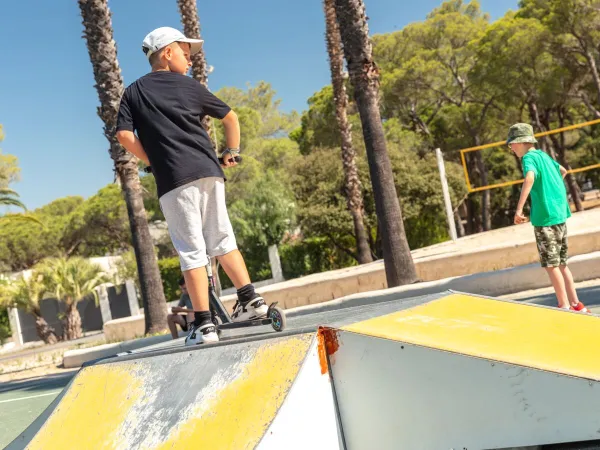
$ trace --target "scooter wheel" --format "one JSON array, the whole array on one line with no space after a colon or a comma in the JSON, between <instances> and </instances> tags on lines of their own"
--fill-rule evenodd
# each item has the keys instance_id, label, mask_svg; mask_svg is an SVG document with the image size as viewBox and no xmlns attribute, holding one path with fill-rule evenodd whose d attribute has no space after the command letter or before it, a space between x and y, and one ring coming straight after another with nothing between
<instances>
[{"instance_id":1,"label":"scooter wheel","mask_svg":"<svg viewBox=\"0 0 600 450\"><path fill-rule=\"evenodd\" d=\"M218 336L221 336L222 330L221 332L220 326L223 322L220 316L213 314L212 317L212 321L216 327L217 332Z\"/></svg>"},{"instance_id":2,"label":"scooter wheel","mask_svg":"<svg viewBox=\"0 0 600 450\"><path fill-rule=\"evenodd\" d=\"M279 332L284 330L286 326L286 319L284 311L280 307L276 306L272 306L269 310L269 317L271 320L272 327Z\"/></svg>"}]
</instances>

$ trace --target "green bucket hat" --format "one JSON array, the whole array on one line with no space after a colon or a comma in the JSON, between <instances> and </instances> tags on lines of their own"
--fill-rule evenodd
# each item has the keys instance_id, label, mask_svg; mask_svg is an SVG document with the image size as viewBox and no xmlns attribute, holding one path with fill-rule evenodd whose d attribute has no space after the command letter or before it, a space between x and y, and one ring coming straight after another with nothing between
<instances>
[{"instance_id":1,"label":"green bucket hat","mask_svg":"<svg viewBox=\"0 0 600 450\"><path fill-rule=\"evenodd\" d=\"M534 136L533 129L531 125L524 123L518 123L510 126L507 140L507 144L518 143L536 143L538 142Z\"/></svg>"}]
</instances>

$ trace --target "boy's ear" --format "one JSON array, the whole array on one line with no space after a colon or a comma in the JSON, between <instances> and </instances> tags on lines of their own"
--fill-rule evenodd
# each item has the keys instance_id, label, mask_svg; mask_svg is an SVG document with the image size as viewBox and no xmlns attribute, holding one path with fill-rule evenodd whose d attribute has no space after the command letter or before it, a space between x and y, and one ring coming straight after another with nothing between
<instances>
[{"instance_id":1,"label":"boy's ear","mask_svg":"<svg viewBox=\"0 0 600 450\"><path fill-rule=\"evenodd\" d=\"M170 60L172 56L173 52L171 45L167 45L169 46L166 46L163 52L164 55L167 60Z\"/></svg>"}]
</instances>

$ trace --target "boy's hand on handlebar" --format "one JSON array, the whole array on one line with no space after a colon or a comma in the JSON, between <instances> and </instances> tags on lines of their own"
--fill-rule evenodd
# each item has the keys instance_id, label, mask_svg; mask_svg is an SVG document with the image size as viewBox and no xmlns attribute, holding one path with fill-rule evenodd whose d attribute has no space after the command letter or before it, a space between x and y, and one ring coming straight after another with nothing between
<instances>
[{"instance_id":1,"label":"boy's hand on handlebar","mask_svg":"<svg viewBox=\"0 0 600 450\"><path fill-rule=\"evenodd\" d=\"M219 159L221 166L225 168L232 167L236 166L241 161L241 157L239 155L239 149L228 149L224 151Z\"/></svg>"}]
</instances>

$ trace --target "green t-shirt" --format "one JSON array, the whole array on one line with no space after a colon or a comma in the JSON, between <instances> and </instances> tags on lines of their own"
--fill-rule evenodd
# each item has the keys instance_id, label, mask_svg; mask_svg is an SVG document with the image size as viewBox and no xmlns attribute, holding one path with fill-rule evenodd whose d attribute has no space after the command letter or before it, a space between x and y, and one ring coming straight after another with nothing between
<instances>
[{"instance_id":1,"label":"green t-shirt","mask_svg":"<svg viewBox=\"0 0 600 450\"><path fill-rule=\"evenodd\" d=\"M535 174L535 180L531 192L531 222L533 226L549 226L564 223L571 214L567 198L566 188L561 174L559 164L544 152L536 149L528 152L523 156L522 161L523 171L525 175L531 171Z\"/></svg>"}]
</instances>

